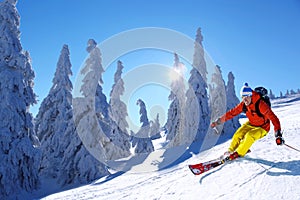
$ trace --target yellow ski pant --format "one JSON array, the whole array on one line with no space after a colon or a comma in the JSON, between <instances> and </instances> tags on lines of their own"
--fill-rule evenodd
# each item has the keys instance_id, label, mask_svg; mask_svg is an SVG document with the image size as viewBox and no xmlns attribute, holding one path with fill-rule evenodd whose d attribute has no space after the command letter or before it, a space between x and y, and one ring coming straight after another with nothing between
<instances>
[{"instance_id":1,"label":"yellow ski pant","mask_svg":"<svg viewBox=\"0 0 300 200\"><path fill-rule=\"evenodd\" d=\"M229 151L236 151L239 155L240 156L244 156L250 148L255 141L262 138L263 137L268 133L267 131L260 127L256 127L249 124L251 123L247 122L241 126L235 133L233 136L229 149Z\"/></svg>"}]
</instances>

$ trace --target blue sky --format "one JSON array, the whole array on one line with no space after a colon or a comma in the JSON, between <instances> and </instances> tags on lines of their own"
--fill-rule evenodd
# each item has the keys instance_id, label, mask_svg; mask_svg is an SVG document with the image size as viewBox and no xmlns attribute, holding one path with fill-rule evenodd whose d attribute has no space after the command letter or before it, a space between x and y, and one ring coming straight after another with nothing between
<instances>
[{"instance_id":1,"label":"blue sky","mask_svg":"<svg viewBox=\"0 0 300 200\"><path fill-rule=\"evenodd\" d=\"M58 58L63 44L69 44L73 74L72 80L74 80L87 55L86 44L88 39L93 38L99 43L116 34L132 29L146 27L161 27L175 30L194 39L197 28L201 27L204 38L203 46L216 64L220 65L226 83L228 71L234 73L237 92L244 82L248 82L252 86L263 85L271 89L277 96L281 90L284 94L287 89L300 89L299 83L300 51L300 0L288 0L284 1L276 0L254 0L250 1L242 0L188 0L184 1L168 0L147 0L143 1L135 0L45 0L41 1L31 0L19 0L17 8L21 17L21 42L24 49L29 51L32 59L32 65L36 74L34 89L40 102L49 93ZM111 87L110 83L115 69L109 69L104 76L104 87L107 93ZM132 65L131 61L123 62L125 67L124 72L128 70L125 65ZM169 58L165 63L173 64L173 57ZM31 110L36 114L38 105ZM152 91L147 95L154 99ZM159 58L152 62L160 62ZM144 61L139 58L135 58L140 60L140 64Z\"/></svg>"}]
</instances>

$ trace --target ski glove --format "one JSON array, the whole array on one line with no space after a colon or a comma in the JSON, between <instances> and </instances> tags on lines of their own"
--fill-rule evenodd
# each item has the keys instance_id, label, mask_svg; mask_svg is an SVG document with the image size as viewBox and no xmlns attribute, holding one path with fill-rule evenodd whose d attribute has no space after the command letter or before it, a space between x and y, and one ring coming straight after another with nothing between
<instances>
[{"instance_id":1,"label":"ski glove","mask_svg":"<svg viewBox=\"0 0 300 200\"><path fill-rule=\"evenodd\" d=\"M279 145L285 144L283 143L285 142L284 139L282 138L282 134L280 130L277 130L275 133L276 140L276 144Z\"/></svg>"},{"instance_id":2,"label":"ski glove","mask_svg":"<svg viewBox=\"0 0 300 200\"><path fill-rule=\"evenodd\" d=\"M211 123L211 127L213 128L216 127L216 126L221 124L221 120L219 117L218 119Z\"/></svg>"}]
</instances>

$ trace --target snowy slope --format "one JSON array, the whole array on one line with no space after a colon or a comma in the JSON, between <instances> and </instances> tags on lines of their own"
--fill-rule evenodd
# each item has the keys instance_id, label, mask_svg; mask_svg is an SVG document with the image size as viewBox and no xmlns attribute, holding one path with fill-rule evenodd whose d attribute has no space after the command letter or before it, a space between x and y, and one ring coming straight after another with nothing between
<instances>
[{"instance_id":1,"label":"snowy slope","mask_svg":"<svg viewBox=\"0 0 300 200\"><path fill-rule=\"evenodd\" d=\"M212 149L201 153L180 164L168 169L156 172L148 173L117 173L108 177L103 178L91 184L45 197L44 199L110 199L174 199L261 199L270 199L275 200L280 199L291 200L300 199L300 153L285 146L277 146L275 143L274 133L272 127L270 133L264 138L254 144L251 149L253 151L245 157L199 176L194 176L187 167L188 164L195 163L213 158L220 155L227 149L229 142L216 146ZM283 131L286 143L300 149L300 95L285 99L273 101L273 110L277 115L281 121Z\"/></svg>"}]
</instances>

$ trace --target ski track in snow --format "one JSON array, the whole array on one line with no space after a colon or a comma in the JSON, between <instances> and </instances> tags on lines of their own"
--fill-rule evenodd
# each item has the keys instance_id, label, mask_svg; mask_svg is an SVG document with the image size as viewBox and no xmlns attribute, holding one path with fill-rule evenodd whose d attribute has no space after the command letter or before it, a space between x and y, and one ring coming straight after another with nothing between
<instances>
[{"instance_id":1,"label":"ski track in snow","mask_svg":"<svg viewBox=\"0 0 300 200\"><path fill-rule=\"evenodd\" d=\"M132 200L137 199L151 199L155 200L174 199L212 199L224 200L231 199L269 199L276 200L280 199L291 200L300 200L300 153L284 146L276 146L275 141L273 127L271 125L271 131L267 136L254 144L251 148L252 152L240 159L224 165L198 176L194 176L187 167L188 164L192 164L208 160L217 157L227 149L230 141L224 143L216 146L209 150L214 153L207 154L201 153L175 166L161 171L145 173L122 173L102 178L89 185L50 195L44 198L48 200L55 199L98 199L105 200L128 199ZM274 111L280 119L286 143L300 149L300 104L299 97L288 99L276 100L272 103Z\"/></svg>"}]
</instances>

